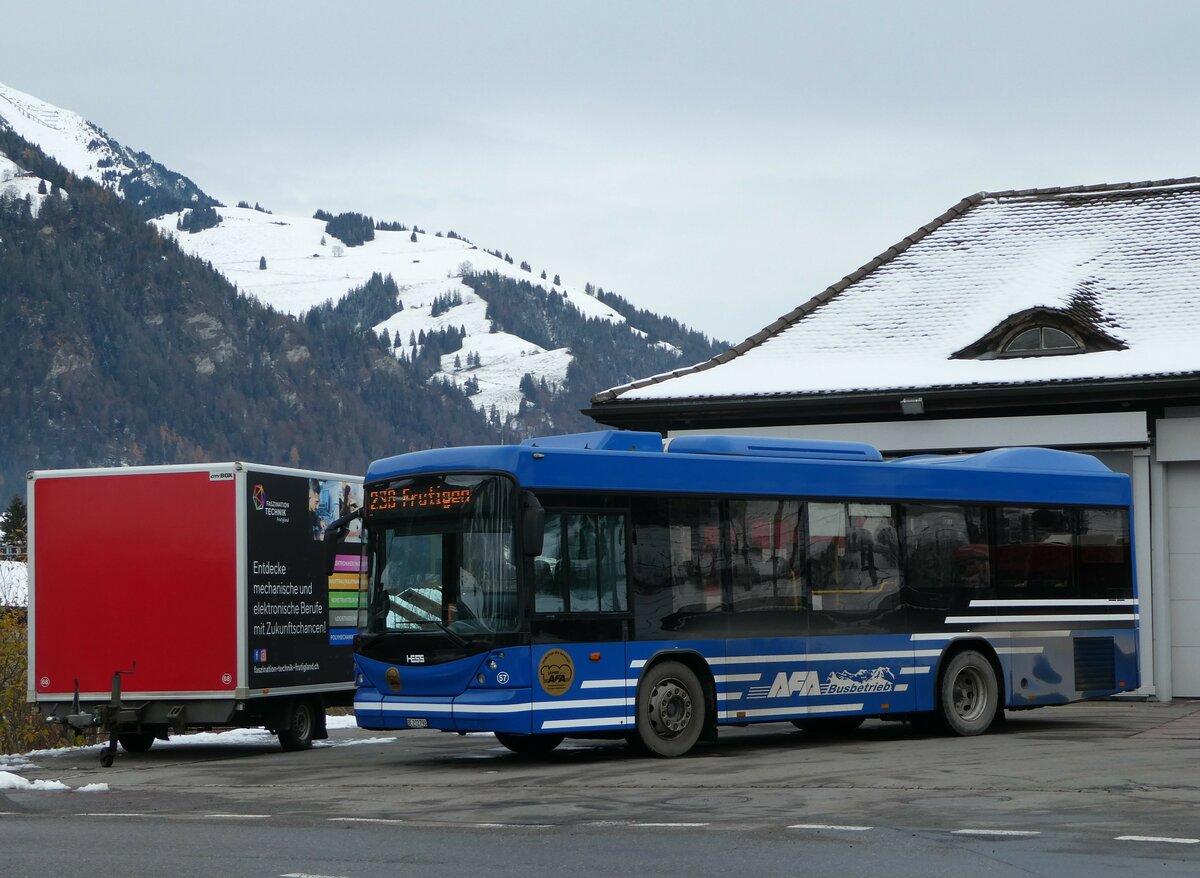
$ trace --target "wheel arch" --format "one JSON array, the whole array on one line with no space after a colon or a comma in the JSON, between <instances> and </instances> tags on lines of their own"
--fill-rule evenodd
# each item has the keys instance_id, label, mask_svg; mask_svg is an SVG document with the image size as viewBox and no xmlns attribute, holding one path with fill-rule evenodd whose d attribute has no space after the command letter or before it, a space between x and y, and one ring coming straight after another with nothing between
<instances>
[{"instance_id":1,"label":"wheel arch","mask_svg":"<svg viewBox=\"0 0 1200 878\"><path fill-rule=\"evenodd\" d=\"M695 673L704 690L706 720L705 725L706 733L715 734L717 722L717 704L714 673L706 658L700 653L691 649L664 649L652 655L641 669L636 693L640 693L648 672L655 666L665 661L677 661L686 666Z\"/></svg>"},{"instance_id":2,"label":"wheel arch","mask_svg":"<svg viewBox=\"0 0 1200 878\"><path fill-rule=\"evenodd\" d=\"M992 668L996 678L998 689L998 711L1002 712L1006 708L1010 687L1007 672L994 647L985 637L963 637L954 639L943 651L936 665L934 675L935 684L933 691L934 699L933 708L936 712L942 708L940 702L943 676L947 665L957 655L968 650L977 652L987 659Z\"/></svg>"}]
</instances>

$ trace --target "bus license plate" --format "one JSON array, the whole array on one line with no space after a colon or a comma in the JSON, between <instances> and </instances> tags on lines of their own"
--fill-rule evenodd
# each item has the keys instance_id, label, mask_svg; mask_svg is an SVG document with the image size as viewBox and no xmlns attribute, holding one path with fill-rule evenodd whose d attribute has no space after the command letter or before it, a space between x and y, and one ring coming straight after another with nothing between
<instances>
[{"instance_id":1,"label":"bus license plate","mask_svg":"<svg viewBox=\"0 0 1200 878\"><path fill-rule=\"evenodd\" d=\"M424 718L407 718L407 727L411 729L415 729L428 728L428 720Z\"/></svg>"}]
</instances>

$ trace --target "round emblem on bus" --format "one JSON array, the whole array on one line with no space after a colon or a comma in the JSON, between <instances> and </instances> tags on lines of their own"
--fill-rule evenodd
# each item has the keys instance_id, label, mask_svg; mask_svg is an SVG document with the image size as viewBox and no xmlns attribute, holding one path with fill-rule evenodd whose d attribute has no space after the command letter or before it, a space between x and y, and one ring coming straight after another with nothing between
<instances>
[{"instance_id":1,"label":"round emblem on bus","mask_svg":"<svg viewBox=\"0 0 1200 878\"><path fill-rule=\"evenodd\" d=\"M501 685L507 684L510 678L509 672L504 671L500 671L496 677L497 682Z\"/></svg>"},{"instance_id":2,"label":"round emblem on bus","mask_svg":"<svg viewBox=\"0 0 1200 878\"><path fill-rule=\"evenodd\" d=\"M228 685L232 683L232 674L226 673L222 675L221 681L223 685Z\"/></svg>"},{"instance_id":3,"label":"round emblem on bus","mask_svg":"<svg viewBox=\"0 0 1200 878\"><path fill-rule=\"evenodd\" d=\"M47 675L40 678L40 683L43 688L50 688L50 679Z\"/></svg>"},{"instance_id":4,"label":"round emblem on bus","mask_svg":"<svg viewBox=\"0 0 1200 878\"><path fill-rule=\"evenodd\" d=\"M538 667L538 675L541 686L550 696L560 696L567 692L573 682L574 674L573 662L569 654L560 649L551 649L543 655Z\"/></svg>"}]
</instances>

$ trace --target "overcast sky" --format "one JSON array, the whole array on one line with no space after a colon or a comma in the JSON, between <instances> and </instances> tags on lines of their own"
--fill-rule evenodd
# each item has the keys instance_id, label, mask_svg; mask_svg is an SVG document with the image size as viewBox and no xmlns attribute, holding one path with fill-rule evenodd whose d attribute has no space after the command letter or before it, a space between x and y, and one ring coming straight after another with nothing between
<instances>
[{"instance_id":1,"label":"overcast sky","mask_svg":"<svg viewBox=\"0 0 1200 878\"><path fill-rule=\"evenodd\" d=\"M975 191L1199 175L1200 4L1189 2L739 2L376 2L45 2L1 5L0 82L86 116L125 144L149 153L226 203L254 200L279 213L354 210L435 230L456 230L482 247L500 249L567 279L593 282L728 341L741 341Z\"/></svg>"}]
</instances>

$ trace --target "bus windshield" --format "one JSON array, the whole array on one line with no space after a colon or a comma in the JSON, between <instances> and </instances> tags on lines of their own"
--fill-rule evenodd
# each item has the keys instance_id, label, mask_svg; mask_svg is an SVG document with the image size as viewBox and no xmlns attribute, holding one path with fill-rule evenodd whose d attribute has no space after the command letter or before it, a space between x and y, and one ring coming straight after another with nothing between
<instances>
[{"instance_id":1,"label":"bus windshield","mask_svg":"<svg viewBox=\"0 0 1200 878\"><path fill-rule=\"evenodd\" d=\"M366 518L369 536L368 632L444 630L452 634L505 633L517 631L517 578L514 541L515 487L509 478L492 475L422 475L368 487Z\"/></svg>"}]
</instances>

